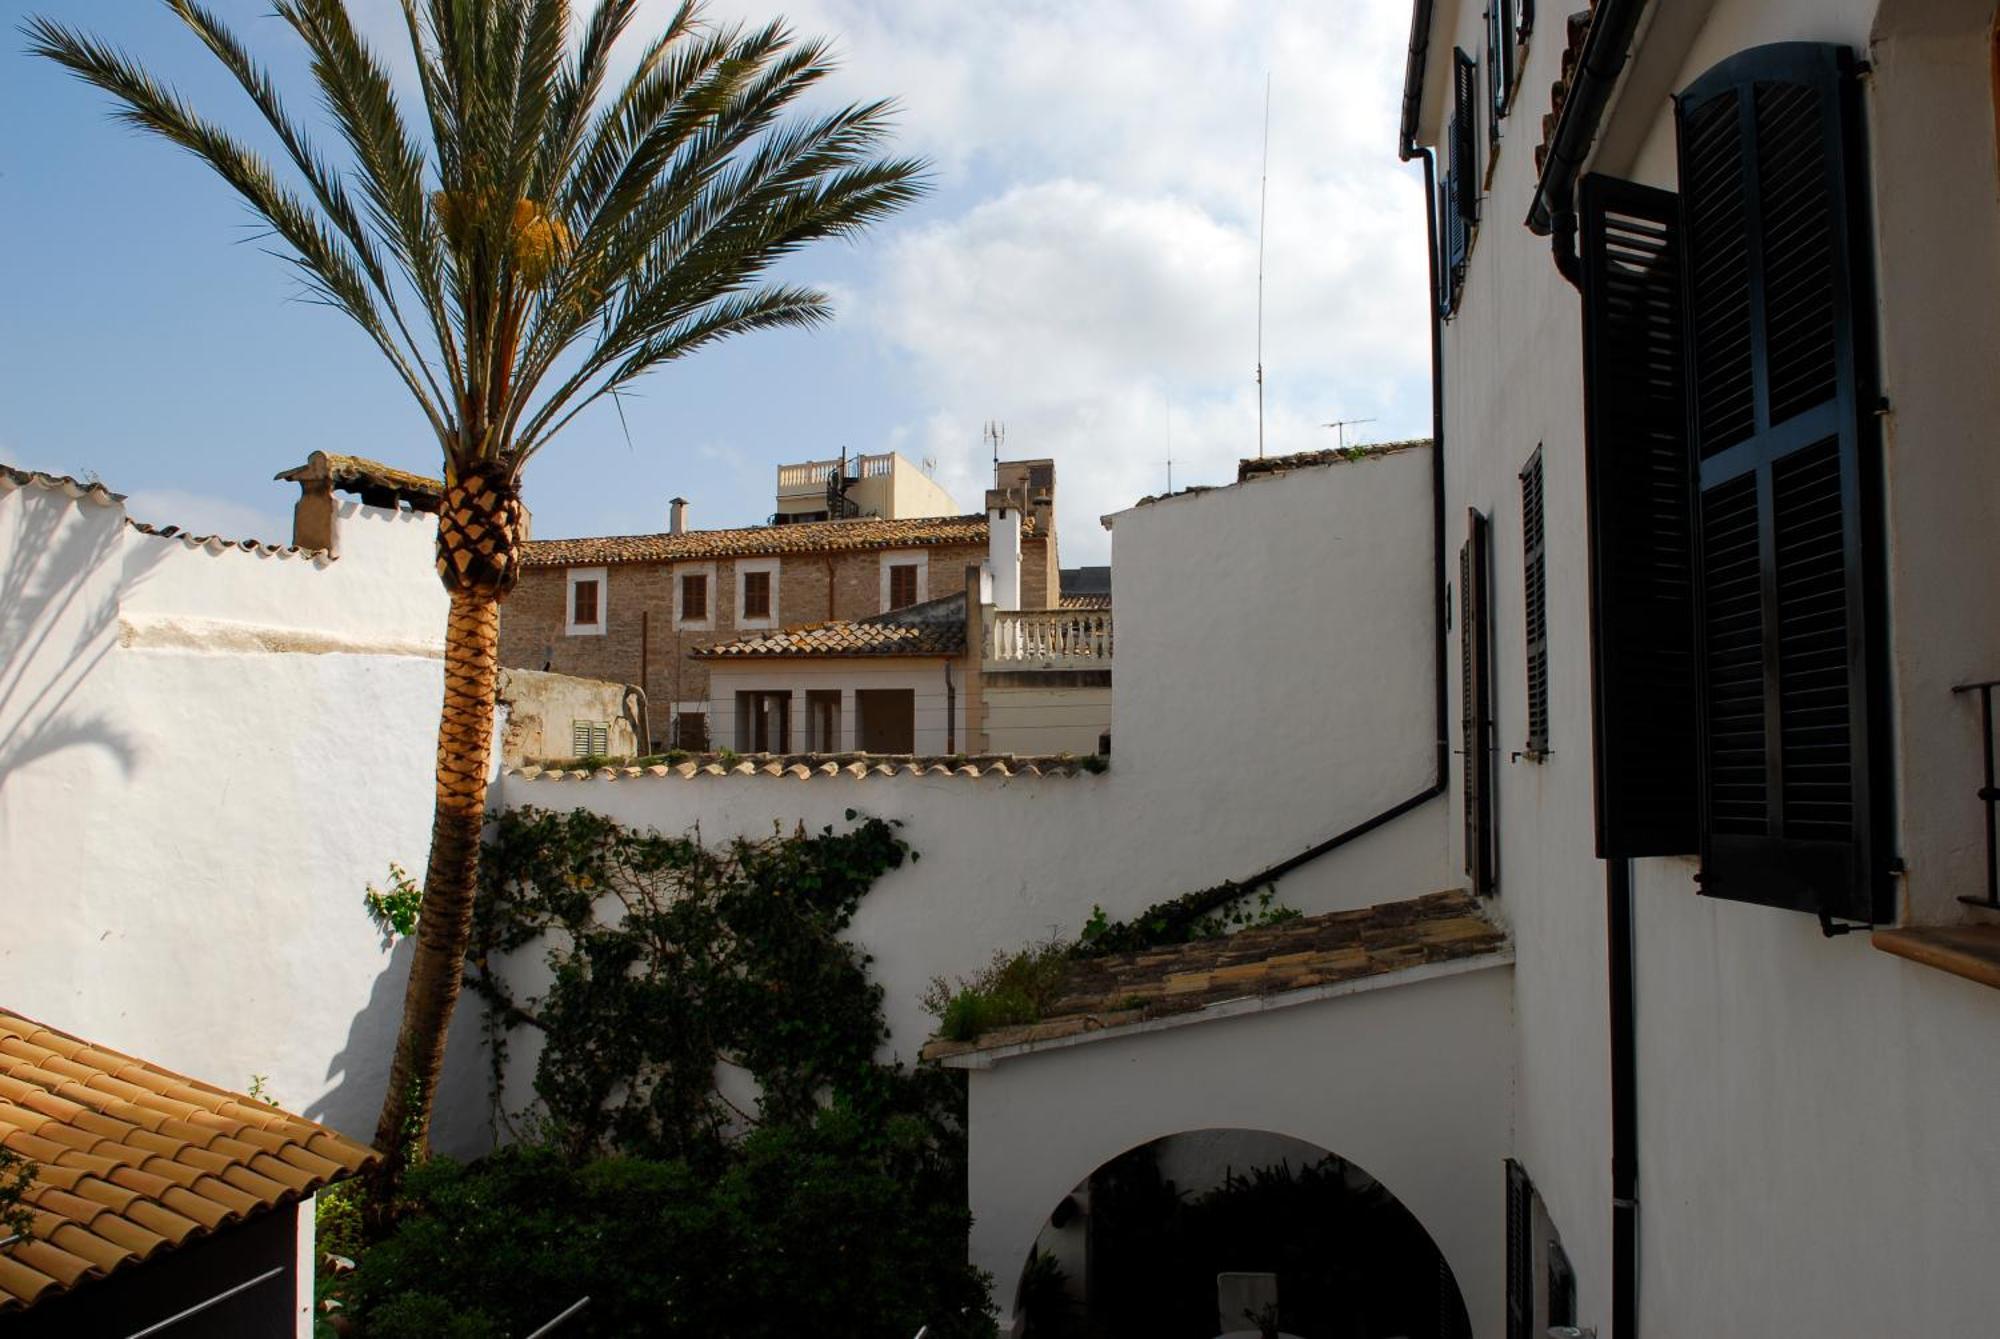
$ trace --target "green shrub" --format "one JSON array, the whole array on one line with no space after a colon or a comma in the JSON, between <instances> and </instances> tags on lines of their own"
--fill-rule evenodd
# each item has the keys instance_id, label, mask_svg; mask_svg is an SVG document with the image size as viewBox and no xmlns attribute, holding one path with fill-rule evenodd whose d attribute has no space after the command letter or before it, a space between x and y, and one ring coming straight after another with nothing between
<instances>
[{"instance_id":1,"label":"green shrub","mask_svg":"<svg viewBox=\"0 0 2000 1339\"><path fill-rule=\"evenodd\" d=\"M968 1041L994 1028L1039 1021L1061 996L1073 955L1071 946L1062 940L1053 940L1014 953L998 952L985 969L952 983L942 977L934 978L921 1001L925 1009L938 1019L940 1036L956 1041Z\"/></svg>"},{"instance_id":2,"label":"green shrub","mask_svg":"<svg viewBox=\"0 0 2000 1339\"><path fill-rule=\"evenodd\" d=\"M911 1335L927 1324L936 1339L991 1335L984 1280L964 1262L968 1218L961 1201L906 1173L897 1133L834 1109L809 1126L760 1131L746 1139L734 1164L716 1177L679 1162L613 1157L573 1166L553 1149L511 1148L472 1168L439 1160L413 1172L406 1187L413 1213L364 1257L350 1290L361 1327L371 1339L521 1335L588 1295L589 1307L562 1328L565 1336L730 1336L734 1339L775 1339L799 1335Z\"/></svg>"}]
</instances>

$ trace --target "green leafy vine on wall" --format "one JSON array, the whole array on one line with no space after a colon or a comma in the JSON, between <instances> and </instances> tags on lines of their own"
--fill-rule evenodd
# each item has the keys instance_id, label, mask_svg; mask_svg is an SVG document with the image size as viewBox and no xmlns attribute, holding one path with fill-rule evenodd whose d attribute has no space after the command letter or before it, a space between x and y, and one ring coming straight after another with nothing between
<instances>
[{"instance_id":1,"label":"green leafy vine on wall","mask_svg":"<svg viewBox=\"0 0 2000 1339\"><path fill-rule=\"evenodd\" d=\"M467 980L488 1002L496 1077L506 1062L506 1035L527 1026L543 1035L534 1078L545 1138L576 1158L611 1151L712 1165L750 1128L808 1123L829 1103L876 1121L931 1161L963 1158L957 1127L963 1094L955 1075L877 1062L887 1031L868 955L840 937L867 891L882 875L918 858L891 822L849 814L853 826L704 845L698 833L672 837L632 830L596 813L518 809L498 815L485 850L486 871ZM489 967L495 956L539 946L551 975L547 988L521 999ZM748 1085L718 1084L719 1070L747 1075Z\"/></svg>"}]
</instances>

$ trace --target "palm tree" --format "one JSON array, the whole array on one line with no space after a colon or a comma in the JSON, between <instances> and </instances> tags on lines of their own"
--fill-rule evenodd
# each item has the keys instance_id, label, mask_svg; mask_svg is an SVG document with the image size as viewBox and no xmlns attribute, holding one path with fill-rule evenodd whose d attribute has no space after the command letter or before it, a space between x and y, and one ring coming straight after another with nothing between
<instances>
[{"instance_id":1,"label":"palm tree","mask_svg":"<svg viewBox=\"0 0 2000 1339\"><path fill-rule=\"evenodd\" d=\"M445 494L438 525L437 570L449 594L433 835L414 959L376 1143L386 1154L386 1187L425 1140L472 919L496 686L499 607L519 575L522 468L586 408L656 367L744 330L822 324L832 313L825 293L767 278L774 261L814 240L852 235L913 201L924 187L922 162L881 156L893 107L880 100L802 116L787 108L831 71L827 43L796 38L784 25L716 27L686 0L608 97L610 62L641 0L603 0L576 26L567 0L402 0L425 124L413 131L383 60L357 32L342 0L277 0L276 11L309 50L313 80L346 151L338 163L310 141L262 67L212 13L190 0L165 2L237 81L274 133L296 180L282 183L267 162L116 48L47 17L26 22L30 48L114 96L121 120L191 151L232 187L280 240L309 292L365 330L415 400L441 450Z\"/></svg>"}]
</instances>

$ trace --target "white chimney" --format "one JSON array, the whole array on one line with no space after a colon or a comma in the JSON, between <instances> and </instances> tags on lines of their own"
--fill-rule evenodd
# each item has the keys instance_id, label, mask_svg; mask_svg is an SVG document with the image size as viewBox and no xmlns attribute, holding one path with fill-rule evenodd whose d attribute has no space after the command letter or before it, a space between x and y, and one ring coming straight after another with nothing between
<instances>
[{"instance_id":1,"label":"white chimney","mask_svg":"<svg viewBox=\"0 0 2000 1339\"><path fill-rule=\"evenodd\" d=\"M1011 491L988 491L989 551L987 565L992 581L992 600L995 608L1002 611L1018 611L1021 606L1021 512Z\"/></svg>"},{"instance_id":2,"label":"white chimney","mask_svg":"<svg viewBox=\"0 0 2000 1339\"><path fill-rule=\"evenodd\" d=\"M680 497L673 497L669 504L669 534L680 535L685 533L687 500Z\"/></svg>"}]
</instances>

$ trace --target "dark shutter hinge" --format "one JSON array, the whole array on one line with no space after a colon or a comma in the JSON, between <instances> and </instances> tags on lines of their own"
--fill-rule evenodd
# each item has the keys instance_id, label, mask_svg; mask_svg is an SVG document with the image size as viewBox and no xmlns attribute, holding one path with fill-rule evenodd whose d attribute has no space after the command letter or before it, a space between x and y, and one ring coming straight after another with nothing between
<instances>
[{"instance_id":1,"label":"dark shutter hinge","mask_svg":"<svg viewBox=\"0 0 2000 1339\"><path fill-rule=\"evenodd\" d=\"M1852 68L1853 74L1859 78L1870 78L1874 72L1874 66L1872 60L1864 58L1855 61Z\"/></svg>"},{"instance_id":2,"label":"dark shutter hinge","mask_svg":"<svg viewBox=\"0 0 2000 1339\"><path fill-rule=\"evenodd\" d=\"M1826 910L1822 909L1817 913L1823 936L1830 938L1858 931L1872 929L1872 923L1835 922Z\"/></svg>"}]
</instances>

